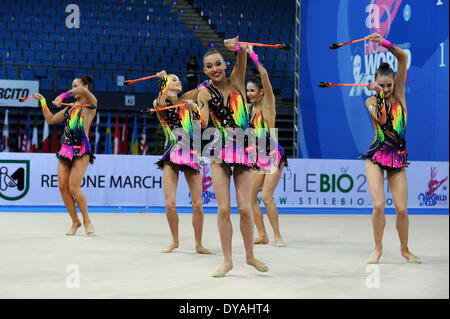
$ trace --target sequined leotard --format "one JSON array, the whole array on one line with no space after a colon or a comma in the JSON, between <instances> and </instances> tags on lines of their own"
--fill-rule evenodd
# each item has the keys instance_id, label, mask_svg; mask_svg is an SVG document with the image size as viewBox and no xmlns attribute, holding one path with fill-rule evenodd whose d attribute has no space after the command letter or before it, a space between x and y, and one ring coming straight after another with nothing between
<instances>
[{"instance_id":1,"label":"sequined leotard","mask_svg":"<svg viewBox=\"0 0 450 319\"><path fill-rule=\"evenodd\" d=\"M88 154L90 158L89 160L91 164L94 162L95 157L93 154L89 140L85 132L84 125L85 119L81 107L68 106L65 111L64 115L65 119L65 127L60 150L58 151L56 155L59 159L63 159L71 161L76 157L81 158L83 155ZM91 105L89 109L96 109L96 106Z\"/></svg>"},{"instance_id":2,"label":"sequined leotard","mask_svg":"<svg viewBox=\"0 0 450 319\"><path fill-rule=\"evenodd\" d=\"M376 95L377 102L376 109L378 118L381 118L383 114L386 114L386 123L382 125L377 121L373 119L372 120L375 132L375 137L366 154L361 155L362 158L370 159L371 160L385 169L394 169L408 166L405 135L406 135L407 115L406 109L402 105L396 97L394 104L392 105L387 104L382 91Z\"/></svg>"},{"instance_id":3,"label":"sequined leotard","mask_svg":"<svg viewBox=\"0 0 450 319\"><path fill-rule=\"evenodd\" d=\"M162 169L166 161L175 164L180 165L180 169L184 169L189 168L197 171L201 170L199 165L200 161L199 158L193 147L193 121L200 115L194 110L191 117L191 111L185 107L165 110L161 119L160 119L162 127L167 136L167 139L162 158L155 164ZM175 105L168 99L166 101L167 106Z\"/></svg>"},{"instance_id":4,"label":"sequined leotard","mask_svg":"<svg viewBox=\"0 0 450 319\"><path fill-rule=\"evenodd\" d=\"M256 155L256 165L259 170L263 172L271 171L272 167L280 167L283 162L287 166L288 162L287 157L283 148L271 135L268 121L264 117L262 111L256 111L251 121L251 125L254 129L255 133L257 150ZM254 106L252 104L250 114L252 114Z\"/></svg>"},{"instance_id":5,"label":"sequined leotard","mask_svg":"<svg viewBox=\"0 0 450 319\"><path fill-rule=\"evenodd\" d=\"M243 96L237 88L233 87L225 104L224 98L221 92L211 84L207 88L211 95L211 99L209 102L209 108L212 120L218 131L217 145L219 150L211 160L217 162L226 164L230 166L241 166L254 168L255 162L255 149L254 145L248 145L248 132L250 127L249 118L249 113Z\"/></svg>"}]
</instances>

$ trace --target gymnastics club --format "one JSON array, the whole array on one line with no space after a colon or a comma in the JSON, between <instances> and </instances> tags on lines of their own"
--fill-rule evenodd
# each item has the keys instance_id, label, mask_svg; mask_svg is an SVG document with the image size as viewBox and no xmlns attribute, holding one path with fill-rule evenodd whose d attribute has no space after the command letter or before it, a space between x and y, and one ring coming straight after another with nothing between
<instances>
[{"instance_id":1,"label":"gymnastics club","mask_svg":"<svg viewBox=\"0 0 450 319\"><path fill-rule=\"evenodd\" d=\"M347 42L343 43L335 43L330 45L329 48L332 49L337 49L341 47L346 45L363 41L370 39L371 36L367 36L367 37L360 39Z\"/></svg>"},{"instance_id":2,"label":"gymnastics club","mask_svg":"<svg viewBox=\"0 0 450 319\"><path fill-rule=\"evenodd\" d=\"M325 88L337 86L368 86L368 84L335 84L327 82L319 82L318 85L321 88Z\"/></svg>"},{"instance_id":3,"label":"gymnastics club","mask_svg":"<svg viewBox=\"0 0 450 319\"><path fill-rule=\"evenodd\" d=\"M81 105L75 104L63 103L59 103L59 105L71 106L78 107L90 107L90 105Z\"/></svg>"},{"instance_id":4,"label":"gymnastics club","mask_svg":"<svg viewBox=\"0 0 450 319\"><path fill-rule=\"evenodd\" d=\"M154 113L160 111L161 111L169 109L178 108L184 106L186 106L186 104L179 104L175 105L163 107L158 108L154 109L149 108L139 111L142 113Z\"/></svg>"},{"instance_id":5,"label":"gymnastics club","mask_svg":"<svg viewBox=\"0 0 450 319\"><path fill-rule=\"evenodd\" d=\"M237 41L236 44L249 45L253 46L270 47L285 50L290 50L292 45L284 43L274 44L276 45L269 44L255 43L243 42Z\"/></svg>"},{"instance_id":6,"label":"gymnastics club","mask_svg":"<svg viewBox=\"0 0 450 319\"><path fill-rule=\"evenodd\" d=\"M137 82L138 82L149 79L154 78L159 76L157 75L154 75L146 77L133 80L125 80L124 83L125 86L136 83Z\"/></svg>"},{"instance_id":7,"label":"gymnastics club","mask_svg":"<svg viewBox=\"0 0 450 319\"><path fill-rule=\"evenodd\" d=\"M91 105L80 105L74 104L62 103L58 103L61 105L71 106L80 107L88 107ZM29 96L31 97L21 98L20 97L19 102L24 102L25 100L33 98L33 96Z\"/></svg>"},{"instance_id":8,"label":"gymnastics club","mask_svg":"<svg viewBox=\"0 0 450 319\"><path fill-rule=\"evenodd\" d=\"M24 102L26 100L33 98L33 96L28 96L30 97L21 98L20 97L19 102Z\"/></svg>"}]
</instances>

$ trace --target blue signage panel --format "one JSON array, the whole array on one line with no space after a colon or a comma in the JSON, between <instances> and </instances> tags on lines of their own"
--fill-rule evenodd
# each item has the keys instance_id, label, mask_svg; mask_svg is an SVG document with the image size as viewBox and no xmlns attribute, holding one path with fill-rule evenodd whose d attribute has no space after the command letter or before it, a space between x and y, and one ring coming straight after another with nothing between
<instances>
[{"instance_id":1,"label":"blue signage panel","mask_svg":"<svg viewBox=\"0 0 450 319\"><path fill-rule=\"evenodd\" d=\"M396 72L397 66L396 59L390 52L370 41L364 41L344 46L336 50L329 49L329 44L346 42L362 38L374 32L378 33L406 51L409 56L406 95L408 115L407 140L407 148L410 160L448 161L448 111L449 107L448 92L448 0L341 0L337 1L323 0L302 0L302 15L300 103L302 117L299 124L302 129L300 152L303 157L316 158L354 158L366 151L374 136L374 132L369 115L364 105L365 100L374 94L364 87L344 87L318 88L317 83L322 81L334 83L367 83L374 80L375 71L382 62L389 62Z\"/></svg>"}]
</instances>

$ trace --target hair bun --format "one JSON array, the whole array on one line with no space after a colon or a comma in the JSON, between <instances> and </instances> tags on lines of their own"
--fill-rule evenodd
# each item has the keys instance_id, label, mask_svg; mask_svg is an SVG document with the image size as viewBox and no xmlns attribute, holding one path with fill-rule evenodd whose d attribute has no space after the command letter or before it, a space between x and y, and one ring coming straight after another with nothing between
<instances>
[{"instance_id":1,"label":"hair bun","mask_svg":"<svg viewBox=\"0 0 450 319\"><path fill-rule=\"evenodd\" d=\"M93 82L93 77L90 75L86 75L82 77L83 82L86 84L92 84Z\"/></svg>"},{"instance_id":2,"label":"hair bun","mask_svg":"<svg viewBox=\"0 0 450 319\"><path fill-rule=\"evenodd\" d=\"M389 64L390 63L384 62L380 64L379 69L379 70L384 71L386 71L390 69L391 68Z\"/></svg>"},{"instance_id":3,"label":"hair bun","mask_svg":"<svg viewBox=\"0 0 450 319\"><path fill-rule=\"evenodd\" d=\"M395 77L394 75L394 71L391 67L389 63L385 62L384 62L380 64L375 74L375 78L376 80L379 75L382 76L390 76Z\"/></svg>"}]
</instances>

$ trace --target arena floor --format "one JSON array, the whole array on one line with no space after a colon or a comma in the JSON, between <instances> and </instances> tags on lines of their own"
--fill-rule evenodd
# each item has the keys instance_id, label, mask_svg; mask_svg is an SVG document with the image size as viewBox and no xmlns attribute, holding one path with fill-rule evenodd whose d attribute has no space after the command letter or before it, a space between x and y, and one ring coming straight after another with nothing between
<instances>
[{"instance_id":1,"label":"arena floor","mask_svg":"<svg viewBox=\"0 0 450 319\"><path fill-rule=\"evenodd\" d=\"M449 215L410 215L410 249L423 260L423 264L407 264L399 252L399 243L395 227L395 216L388 215L384 243L385 250L380 264L368 266L365 262L373 248L370 215L281 215L281 229L288 247L278 248L271 245L255 246L256 256L269 266L270 272L260 273L245 264L243 246L238 224L240 216L232 214L234 232L233 243L234 269L224 278L212 278L211 274L218 268L222 260L215 214L205 214L204 245L218 254L212 256L195 254L190 214L180 214L180 248L169 254L159 253L169 242L169 231L164 214L115 213L92 213L91 217L96 230L96 236L86 236L81 228L77 236L69 237L64 235L70 224L69 215L61 213L0 213L0 298L110 298L215 299L280 298L284 299L321 298L449 298ZM79 288L70 288L74 282L79 269Z\"/></svg>"}]
</instances>

